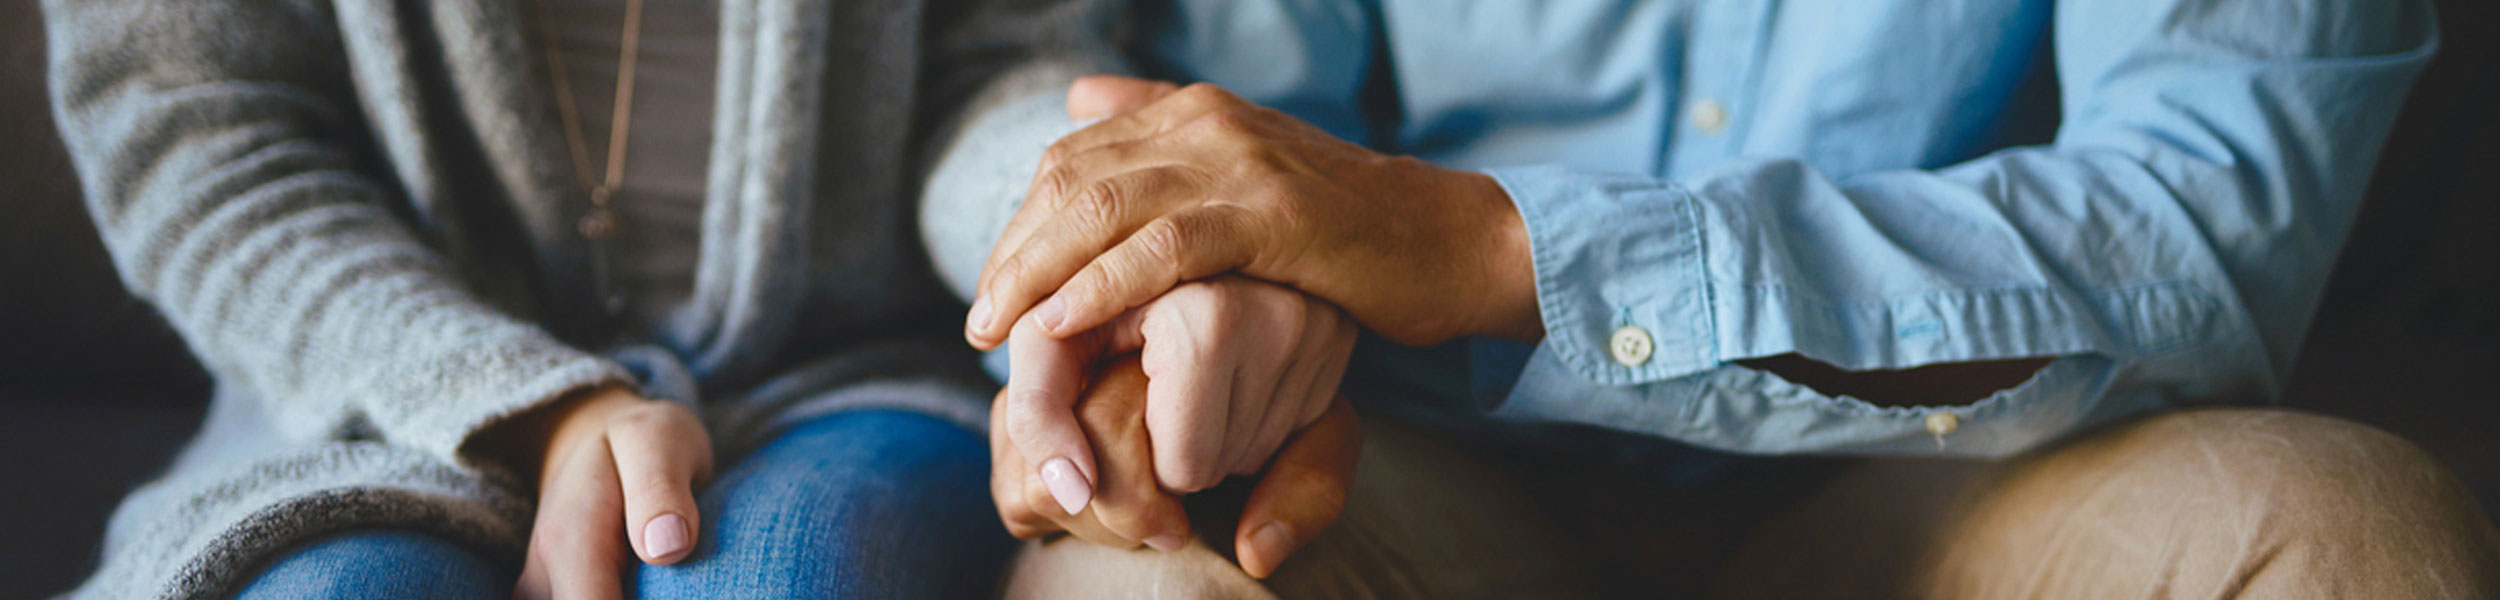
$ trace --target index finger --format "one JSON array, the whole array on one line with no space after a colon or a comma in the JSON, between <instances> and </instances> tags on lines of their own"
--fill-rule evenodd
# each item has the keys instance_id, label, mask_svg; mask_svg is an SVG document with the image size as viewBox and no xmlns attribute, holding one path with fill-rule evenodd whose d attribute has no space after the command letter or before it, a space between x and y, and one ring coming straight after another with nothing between
<instances>
[{"instance_id":1,"label":"index finger","mask_svg":"<svg viewBox=\"0 0 2500 600\"><path fill-rule=\"evenodd\" d=\"M533 600L559 598L619 598L622 594L621 564L630 556L615 525L625 517L614 459L605 439L595 441L598 447L572 453L556 467L560 472L542 492L531 530L524 566L515 588L514 597Z\"/></svg>"},{"instance_id":2,"label":"index finger","mask_svg":"<svg viewBox=\"0 0 2500 600\"><path fill-rule=\"evenodd\" d=\"M1059 203L1059 195L1074 193L1065 188L1075 184L1061 166L1084 153L1107 145L1143 139L1180 126L1223 106L1240 102L1237 98L1219 88L1201 82L1163 95L1142 108L1110 117L1059 139L1043 154L1034 171L1034 178L1016 214L1012 216L989 255L975 287L975 310L968 323L967 338L978 347L989 348L1004 334L1002 325L1021 315L1025 306L1002 307L993 296L992 279L1004 260L1018 249L1032 228L1045 221ZM984 308L999 311L982 315Z\"/></svg>"}]
</instances>

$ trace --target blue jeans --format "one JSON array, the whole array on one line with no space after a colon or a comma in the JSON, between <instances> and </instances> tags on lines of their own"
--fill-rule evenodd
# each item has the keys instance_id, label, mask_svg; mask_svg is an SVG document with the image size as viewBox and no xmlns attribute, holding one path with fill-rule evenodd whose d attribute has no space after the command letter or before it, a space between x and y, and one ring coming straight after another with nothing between
<instances>
[{"instance_id":1,"label":"blue jeans","mask_svg":"<svg viewBox=\"0 0 2500 600\"><path fill-rule=\"evenodd\" d=\"M637 596L648 598L767 597L771 598L956 597L989 594L1014 544L997 522L987 493L988 455L984 440L971 431L929 416L897 411L855 411L828 415L797 424L727 470L701 495L702 532L695 553L672 567L641 567L631 574ZM518 565L501 565L440 539L407 532L361 530L314 540L283 556L246 588L238 598L507 598Z\"/></svg>"}]
</instances>

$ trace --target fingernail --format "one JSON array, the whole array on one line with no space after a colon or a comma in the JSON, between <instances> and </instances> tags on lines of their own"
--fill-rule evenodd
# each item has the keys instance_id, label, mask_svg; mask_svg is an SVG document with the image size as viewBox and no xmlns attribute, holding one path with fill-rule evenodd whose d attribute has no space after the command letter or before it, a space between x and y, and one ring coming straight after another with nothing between
<instances>
[{"instance_id":1,"label":"fingernail","mask_svg":"<svg viewBox=\"0 0 2500 600\"><path fill-rule=\"evenodd\" d=\"M674 555L688 548L690 544L689 532L684 519L676 514L670 513L654 518L647 522L643 538L646 549L651 558L661 558Z\"/></svg>"},{"instance_id":2,"label":"fingernail","mask_svg":"<svg viewBox=\"0 0 2500 600\"><path fill-rule=\"evenodd\" d=\"M967 324L968 330L975 333L985 333L989 330L991 323L991 310L985 294L977 297L970 307Z\"/></svg>"},{"instance_id":3,"label":"fingernail","mask_svg":"<svg viewBox=\"0 0 2500 600\"><path fill-rule=\"evenodd\" d=\"M1066 309L1061 298L1054 296L1033 310L1040 325L1047 331L1057 333L1066 313Z\"/></svg>"},{"instance_id":4,"label":"fingernail","mask_svg":"<svg viewBox=\"0 0 2500 600\"><path fill-rule=\"evenodd\" d=\"M1185 541L1182 537L1175 534L1164 534L1145 539L1145 544L1157 550L1168 552L1179 550Z\"/></svg>"},{"instance_id":5,"label":"fingernail","mask_svg":"<svg viewBox=\"0 0 2500 600\"><path fill-rule=\"evenodd\" d=\"M1069 459L1057 458L1046 463L1041 471L1044 482L1053 497L1070 516L1081 513L1090 501L1091 492L1090 485Z\"/></svg>"},{"instance_id":6,"label":"fingernail","mask_svg":"<svg viewBox=\"0 0 2500 600\"><path fill-rule=\"evenodd\" d=\"M1262 558L1279 563L1292 548L1292 539L1288 527L1280 522L1271 522L1253 533L1250 540Z\"/></svg>"}]
</instances>

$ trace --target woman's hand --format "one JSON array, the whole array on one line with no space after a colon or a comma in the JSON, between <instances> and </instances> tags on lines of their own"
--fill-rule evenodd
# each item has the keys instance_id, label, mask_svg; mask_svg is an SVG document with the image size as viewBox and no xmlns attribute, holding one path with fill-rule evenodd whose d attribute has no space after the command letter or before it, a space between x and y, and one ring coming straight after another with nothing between
<instances>
[{"instance_id":1,"label":"woman's hand","mask_svg":"<svg viewBox=\"0 0 2500 600\"><path fill-rule=\"evenodd\" d=\"M1286 438L1317 420L1335 395L1355 341L1355 327L1335 306L1290 289L1244 277L1220 277L1184 283L1094 332L1062 340L1033 332L1020 333L1009 341L1011 372L1007 390L993 411L1001 432L1042 480L1065 513L1082 513L1101 477L1093 457L1109 450L1091 446L1078 425L1075 400L1087 390L1087 379L1103 356L1142 350L1141 367L1149 379L1143 394L1142 424L1152 440L1152 472L1162 488L1186 494L1214 486L1228 475L1248 475L1262 470Z\"/></svg>"},{"instance_id":2,"label":"woman's hand","mask_svg":"<svg viewBox=\"0 0 2500 600\"><path fill-rule=\"evenodd\" d=\"M1095 501L1073 513L1063 508L1039 473L1027 468L1016 444L1006 439L1005 411L993 410L990 430L993 459L992 493L1008 532L1024 540L1063 531L1094 543L1130 549L1142 543L1163 550L1176 550L1189 540L1189 522L1178 499L1156 483L1144 404L1150 382L1138 358L1121 356L1104 367L1083 391L1076 408L1078 426L1101 455L1101 492ZM1253 487L1232 536L1241 566L1254 578L1270 575L1286 558L1333 524L1343 510L1360 450L1359 422L1342 398L1334 398L1311 425L1290 435Z\"/></svg>"},{"instance_id":3,"label":"woman's hand","mask_svg":"<svg viewBox=\"0 0 2500 600\"><path fill-rule=\"evenodd\" d=\"M666 565L685 558L695 546L700 516L691 491L711 476L712 462L709 436L692 413L678 404L647 400L621 388L604 388L549 408L535 434L544 434L537 511L526 558L514 595L519 598L612 599L623 597L623 563L631 557L652 565Z\"/></svg>"},{"instance_id":4,"label":"woman's hand","mask_svg":"<svg viewBox=\"0 0 2500 600\"><path fill-rule=\"evenodd\" d=\"M1441 168L1410 158L1385 156L1329 136L1322 130L1203 83L1167 92L1148 81L1089 77L1071 90L1071 108L1152 100L1061 139L1046 152L1025 202L1006 228L985 267L966 332L976 347L995 347L1027 316L1037 317L1040 331L1055 337L1077 336L1182 282L1232 271L1289 285L1339 305L1361 323L1400 343L1429 344L1462 334L1490 334L1525 339L1541 336L1525 227L1505 191L1487 175Z\"/></svg>"}]
</instances>

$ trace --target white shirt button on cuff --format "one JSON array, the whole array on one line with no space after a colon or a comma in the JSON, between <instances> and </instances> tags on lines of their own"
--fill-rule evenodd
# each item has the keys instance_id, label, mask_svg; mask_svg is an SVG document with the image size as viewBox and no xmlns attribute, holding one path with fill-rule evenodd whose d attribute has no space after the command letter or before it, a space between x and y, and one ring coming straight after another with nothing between
<instances>
[{"instance_id":1,"label":"white shirt button on cuff","mask_svg":"<svg viewBox=\"0 0 2500 600\"><path fill-rule=\"evenodd\" d=\"M1643 329L1636 326L1624 326L1615 331L1610 341L1609 348L1613 358L1618 362L1627 366L1638 366L1645 363L1650 357L1654 349L1652 337Z\"/></svg>"}]
</instances>

